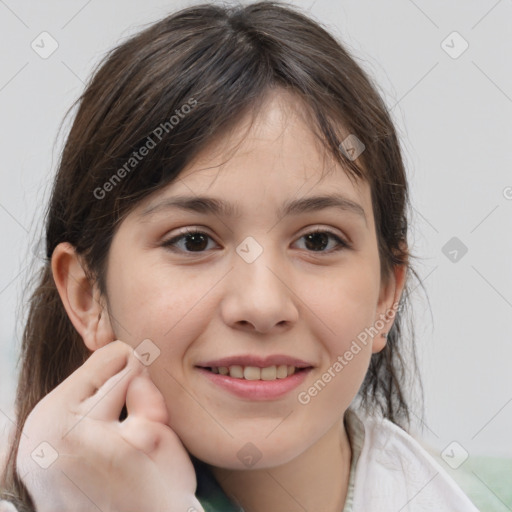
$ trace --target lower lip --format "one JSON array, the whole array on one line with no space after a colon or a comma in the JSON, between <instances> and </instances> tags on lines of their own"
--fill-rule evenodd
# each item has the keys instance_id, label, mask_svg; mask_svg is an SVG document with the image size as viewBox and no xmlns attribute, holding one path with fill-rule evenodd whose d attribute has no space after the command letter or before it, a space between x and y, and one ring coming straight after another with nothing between
<instances>
[{"instance_id":1,"label":"lower lip","mask_svg":"<svg viewBox=\"0 0 512 512\"><path fill-rule=\"evenodd\" d=\"M282 379L276 379L271 381L257 380L247 380L214 373L201 367L196 367L202 374L212 382L239 397L252 400L271 400L279 398L285 395L303 383L306 377L313 368L308 368L304 370L296 372L292 375Z\"/></svg>"}]
</instances>

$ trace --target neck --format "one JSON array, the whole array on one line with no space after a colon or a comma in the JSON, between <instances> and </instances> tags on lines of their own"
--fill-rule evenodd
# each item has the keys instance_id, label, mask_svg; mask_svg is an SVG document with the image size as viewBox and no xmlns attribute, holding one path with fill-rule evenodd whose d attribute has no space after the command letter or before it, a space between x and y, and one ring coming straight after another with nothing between
<instances>
[{"instance_id":1,"label":"neck","mask_svg":"<svg viewBox=\"0 0 512 512\"><path fill-rule=\"evenodd\" d=\"M342 417L323 437L296 458L280 466L263 469L235 471L216 467L210 467L217 481L227 495L242 506L245 512L268 512L268 510L285 510L289 512L304 512L304 510L321 510L325 512L341 512L344 506L347 493L352 453Z\"/></svg>"}]
</instances>

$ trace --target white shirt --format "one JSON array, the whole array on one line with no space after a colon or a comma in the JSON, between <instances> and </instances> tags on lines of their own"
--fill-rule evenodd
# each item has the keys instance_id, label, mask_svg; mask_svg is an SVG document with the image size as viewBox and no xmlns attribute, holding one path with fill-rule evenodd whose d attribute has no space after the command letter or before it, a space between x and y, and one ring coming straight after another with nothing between
<instances>
[{"instance_id":1,"label":"white shirt","mask_svg":"<svg viewBox=\"0 0 512 512\"><path fill-rule=\"evenodd\" d=\"M351 444L353 457L348 494L343 512L478 512L478 510L447 473L415 439L395 424L386 419L361 418L349 408L345 414L347 431Z\"/></svg>"}]
</instances>

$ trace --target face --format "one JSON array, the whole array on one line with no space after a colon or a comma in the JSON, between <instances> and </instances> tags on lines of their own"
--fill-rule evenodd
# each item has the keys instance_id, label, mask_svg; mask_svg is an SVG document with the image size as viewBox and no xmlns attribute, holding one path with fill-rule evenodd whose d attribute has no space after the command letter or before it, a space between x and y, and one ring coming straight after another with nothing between
<instances>
[{"instance_id":1,"label":"face","mask_svg":"<svg viewBox=\"0 0 512 512\"><path fill-rule=\"evenodd\" d=\"M149 367L152 378L164 397L170 414L170 427L177 433L190 453L208 463L223 468L244 469L239 450L251 441L264 456L264 468L288 462L318 441L343 415L363 381L372 351L381 350L383 342L371 338L356 351L353 343L362 332L373 325L387 306L383 305L379 257L369 186L365 183L354 185L339 165L326 159L293 98L284 93L272 94L245 138L242 125L206 148L171 185L144 201L127 216L113 238L108 261L107 290L112 329L118 338L135 347L148 338L160 352ZM271 357L277 354L305 362L309 369L275 381L244 381L241 393L220 384L234 377L218 375L197 366L231 356ZM195 199L199 196L225 202L233 211L209 211L204 204L195 210L169 205L177 196ZM284 214L289 203L326 195L344 197L346 207L296 208ZM258 385L267 390L258 395ZM321 170L331 167L323 178Z\"/></svg>"}]
</instances>

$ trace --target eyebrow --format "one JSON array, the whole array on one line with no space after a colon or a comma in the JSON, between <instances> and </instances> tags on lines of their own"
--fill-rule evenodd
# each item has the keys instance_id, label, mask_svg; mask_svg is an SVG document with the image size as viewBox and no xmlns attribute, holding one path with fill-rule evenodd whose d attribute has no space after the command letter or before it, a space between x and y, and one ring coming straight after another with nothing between
<instances>
[{"instance_id":1,"label":"eyebrow","mask_svg":"<svg viewBox=\"0 0 512 512\"><path fill-rule=\"evenodd\" d=\"M238 205L227 202L221 199L204 196L174 196L148 207L142 211L139 218L146 218L162 211L175 208L190 212L205 214L213 214L226 217L233 217L241 215ZM295 200L287 201L280 209L278 213L279 218L291 215L296 215L318 211L329 208L335 208L342 211L355 214L363 218L367 226L367 220L364 208L361 205L342 195L336 194L329 195L312 196Z\"/></svg>"}]
</instances>

